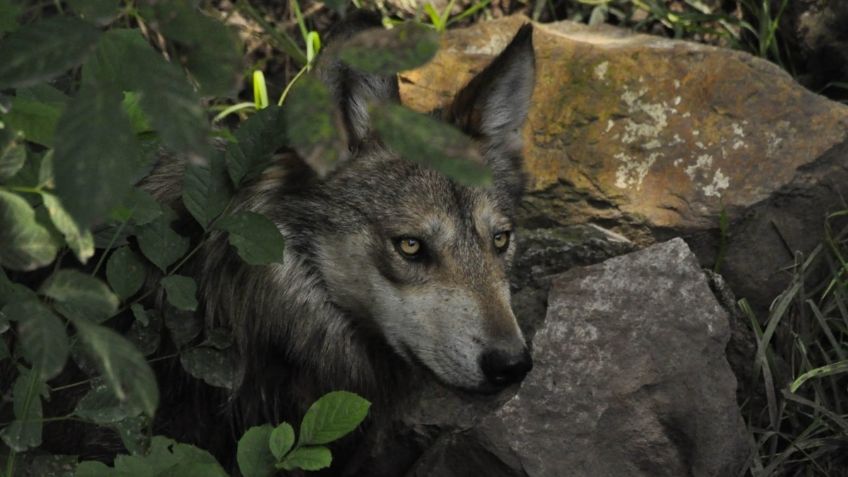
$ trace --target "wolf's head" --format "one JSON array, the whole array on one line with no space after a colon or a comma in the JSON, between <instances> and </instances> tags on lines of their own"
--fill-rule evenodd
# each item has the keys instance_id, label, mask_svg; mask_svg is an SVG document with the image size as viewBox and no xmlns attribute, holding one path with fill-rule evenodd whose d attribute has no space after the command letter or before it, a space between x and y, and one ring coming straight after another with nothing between
<instances>
[{"instance_id":1,"label":"wolf's head","mask_svg":"<svg viewBox=\"0 0 848 477\"><path fill-rule=\"evenodd\" d=\"M361 326L368 327L384 337L395 351L409 361L422 364L445 383L472 391L492 391L521 380L532 367L531 356L512 310L507 272L517 245L513 212L524 189L520 130L526 118L534 82L534 60L531 25L525 25L498 57L457 95L453 103L437 113L475 139L495 179L489 188L470 188L458 184L439 173L404 160L373 136L369 126L367 103L398 100L397 79L362 75L339 65L326 76L342 110L354 157L325 181L322 201L335 213L321 216L328 222L317 238L316 260L333 302Z\"/></svg>"}]
</instances>

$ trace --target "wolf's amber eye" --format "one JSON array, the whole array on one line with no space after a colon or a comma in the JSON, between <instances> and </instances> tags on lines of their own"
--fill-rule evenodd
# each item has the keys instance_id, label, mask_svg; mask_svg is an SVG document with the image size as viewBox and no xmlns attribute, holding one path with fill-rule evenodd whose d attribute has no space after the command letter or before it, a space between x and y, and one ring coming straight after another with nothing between
<instances>
[{"instance_id":1,"label":"wolf's amber eye","mask_svg":"<svg viewBox=\"0 0 848 477\"><path fill-rule=\"evenodd\" d=\"M397 239L396 246L401 255L407 258L417 258L421 254L423 247L421 241L415 238L404 237Z\"/></svg>"},{"instance_id":2,"label":"wolf's amber eye","mask_svg":"<svg viewBox=\"0 0 848 477\"><path fill-rule=\"evenodd\" d=\"M493 242L498 252L502 252L505 251L509 244L510 238L510 232L506 231L502 232L499 232L493 235Z\"/></svg>"}]
</instances>

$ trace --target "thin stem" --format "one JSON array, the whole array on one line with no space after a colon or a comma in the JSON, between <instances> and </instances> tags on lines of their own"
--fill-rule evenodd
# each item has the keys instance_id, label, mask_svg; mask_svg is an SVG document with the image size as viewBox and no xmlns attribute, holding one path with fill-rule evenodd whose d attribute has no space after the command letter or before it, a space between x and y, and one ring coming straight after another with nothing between
<instances>
[{"instance_id":1,"label":"thin stem","mask_svg":"<svg viewBox=\"0 0 848 477\"><path fill-rule=\"evenodd\" d=\"M134 212L135 208L133 208L130 213L129 217L121 223L121 224L112 236L108 245L105 249L103 254L100 257L94 269L91 274L92 276L96 276L103 263L105 259L115 242L122 232L127 223L128 223Z\"/></svg>"},{"instance_id":2,"label":"thin stem","mask_svg":"<svg viewBox=\"0 0 848 477\"><path fill-rule=\"evenodd\" d=\"M64 390L90 383L92 380L91 378L85 380L72 383L60 386L53 387L50 389L50 393Z\"/></svg>"},{"instance_id":3,"label":"thin stem","mask_svg":"<svg viewBox=\"0 0 848 477\"><path fill-rule=\"evenodd\" d=\"M41 422L39 423L53 422L65 420L79 420L72 413L67 415L35 419L16 419L17 422ZM4 427L10 425L11 421L6 423L0 423L0 427Z\"/></svg>"},{"instance_id":4,"label":"thin stem","mask_svg":"<svg viewBox=\"0 0 848 477\"><path fill-rule=\"evenodd\" d=\"M278 106L282 106L289 92L292 87L308 69L309 64L300 69L300 70L293 78L286 87L282 93L278 102Z\"/></svg>"}]
</instances>

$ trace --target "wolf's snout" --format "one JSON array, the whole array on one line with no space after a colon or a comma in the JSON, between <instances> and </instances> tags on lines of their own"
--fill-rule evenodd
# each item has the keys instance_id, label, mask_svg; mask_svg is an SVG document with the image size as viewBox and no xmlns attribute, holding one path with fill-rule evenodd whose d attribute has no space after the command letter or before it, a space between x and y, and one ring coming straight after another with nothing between
<instances>
[{"instance_id":1,"label":"wolf's snout","mask_svg":"<svg viewBox=\"0 0 848 477\"><path fill-rule=\"evenodd\" d=\"M484 353L481 358L480 366L486 378L491 385L500 388L506 387L507 385L519 382L524 378L533 366L532 358L526 346L518 353L512 353L502 350L491 350Z\"/></svg>"}]
</instances>

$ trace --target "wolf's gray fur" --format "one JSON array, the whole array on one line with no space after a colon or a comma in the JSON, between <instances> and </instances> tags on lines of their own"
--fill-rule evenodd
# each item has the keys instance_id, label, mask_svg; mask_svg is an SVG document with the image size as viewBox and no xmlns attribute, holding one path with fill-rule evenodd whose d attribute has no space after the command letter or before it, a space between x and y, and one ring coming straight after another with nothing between
<instances>
[{"instance_id":1,"label":"wolf's gray fur","mask_svg":"<svg viewBox=\"0 0 848 477\"><path fill-rule=\"evenodd\" d=\"M375 402L374 413L385 413L414 370L426 369L448 385L475 391L492 391L522 378L531 365L525 342L511 309L507 272L515 249L513 213L523 190L520 129L526 118L534 81L534 61L530 25L523 27L503 53L461 91L455 102L437 113L476 139L495 178L492 188L462 187L441 174L398 157L369 131L366 102L398 100L396 79L365 76L331 61L323 76L337 100L346 125L351 151L350 159L323 180L310 172L294 154L283 154L275 164L239 193L237 209L257 211L272 219L287 240L283 263L258 267L245 265L228 245L224 235L214 235L198 255L193 271L198 281L204 319L210 326L231 328L236 341L240 362L238 385L227 406L241 428L261 422L298 419L302 408L327 391L343 389L356 392ZM145 187L165 202L179 204L182 164L164 162L145 180ZM413 239L423 251L414 257L404 255L399 241ZM499 252L492 238L499 233L507 235L507 245Z\"/></svg>"}]
</instances>

